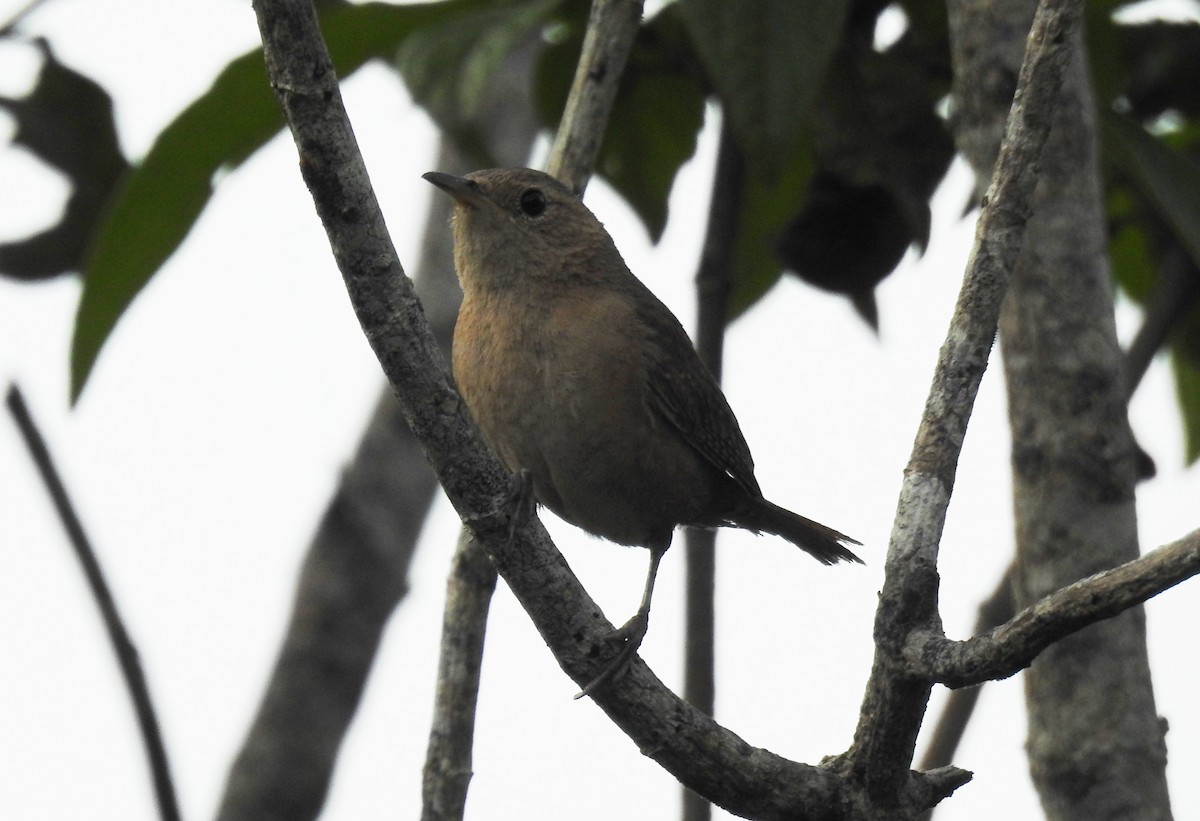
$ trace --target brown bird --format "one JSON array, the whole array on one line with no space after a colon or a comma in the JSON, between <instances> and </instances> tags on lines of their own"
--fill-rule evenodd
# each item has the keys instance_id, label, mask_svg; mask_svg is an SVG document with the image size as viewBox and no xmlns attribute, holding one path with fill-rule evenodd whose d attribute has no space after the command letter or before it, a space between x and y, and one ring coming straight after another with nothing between
<instances>
[{"instance_id":1,"label":"brown bird","mask_svg":"<svg viewBox=\"0 0 1200 821\"><path fill-rule=\"evenodd\" d=\"M529 169L493 169L460 177L432 171L423 177L454 197L454 262L464 294L454 334L452 364L457 387L488 443L511 472L527 474L536 500L576 527L618 543L649 548L650 563L639 610L610 637L624 643L617 658L581 695L602 684L627 663L645 636L656 572L677 526L736 527L783 536L824 564L862 561L842 543L861 544L841 533L766 501L757 483L750 451L728 402L674 315L631 273L604 227L575 194L547 174Z\"/></svg>"}]
</instances>

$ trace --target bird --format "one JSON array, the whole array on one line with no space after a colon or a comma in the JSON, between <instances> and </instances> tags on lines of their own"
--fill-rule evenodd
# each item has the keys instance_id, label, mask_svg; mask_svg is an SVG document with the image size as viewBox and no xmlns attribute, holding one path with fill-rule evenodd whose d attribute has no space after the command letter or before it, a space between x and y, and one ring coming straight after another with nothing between
<instances>
[{"instance_id":1,"label":"bird","mask_svg":"<svg viewBox=\"0 0 1200 821\"><path fill-rule=\"evenodd\" d=\"M483 437L509 472L525 477L534 500L574 526L618 544L648 548L650 561L636 614L607 637L619 650L610 664L576 696L589 695L624 670L646 635L656 575L677 527L733 527L782 536L824 564L863 561L845 545L862 543L766 500L755 476L752 455L728 401L675 316L628 268L607 230L571 189L544 172L526 168L485 169L460 176L433 171L422 177L453 198L454 263L463 294L452 341L453 382Z\"/></svg>"}]
</instances>

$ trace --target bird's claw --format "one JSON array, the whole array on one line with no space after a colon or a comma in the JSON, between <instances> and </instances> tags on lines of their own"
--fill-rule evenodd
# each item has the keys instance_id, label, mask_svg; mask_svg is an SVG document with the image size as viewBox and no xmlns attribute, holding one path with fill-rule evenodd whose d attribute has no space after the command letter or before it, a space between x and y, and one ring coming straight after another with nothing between
<instances>
[{"instance_id":1,"label":"bird's claw","mask_svg":"<svg viewBox=\"0 0 1200 821\"><path fill-rule=\"evenodd\" d=\"M591 695L599 688L616 679L625 672L641 644L648 630L648 613L638 612L623 625L602 638L606 643L620 643L621 647L616 657L605 668L602 672L573 697L577 700Z\"/></svg>"}]
</instances>

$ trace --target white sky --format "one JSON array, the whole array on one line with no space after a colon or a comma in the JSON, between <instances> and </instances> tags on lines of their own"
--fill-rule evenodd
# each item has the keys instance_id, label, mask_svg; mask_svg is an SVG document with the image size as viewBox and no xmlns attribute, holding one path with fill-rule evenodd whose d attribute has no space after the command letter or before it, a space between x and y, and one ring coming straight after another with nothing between
<instances>
[{"instance_id":1,"label":"white sky","mask_svg":"<svg viewBox=\"0 0 1200 821\"><path fill-rule=\"evenodd\" d=\"M221 185L198 227L119 324L77 409L66 408L67 352L78 287L72 279L29 288L0 280L0 379L19 381L64 473L142 656L162 720L185 817L210 817L276 651L302 552L383 382L361 335L299 175L291 139L279 138ZM907 263L879 289L882 338L872 337L845 302L788 280L729 331L726 388L755 454L768 497L862 539L867 567L822 568L781 540L724 531L718 551L718 719L752 743L809 763L848 747L870 659L873 609L900 479L965 261L972 226L956 219L968 186L959 171L940 196L930 252ZM0 812L14 820L154 818L152 794L128 701L81 574L9 420L0 423L0 629ZM678 786L574 690L503 585L493 602L469 808L471 819L664 818L677 813ZM60 58L103 82L115 96L124 150L138 158L164 123L205 88L225 61L258 43L250 4L228 0L53 0L24 29L49 36ZM362 711L350 734L324 817L331 820L417 817L444 584L456 532L454 514L443 502L427 530L412 571L412 592L389 627ZM964 637L1012 551L1007 429L998 370L988 374L968 438L942 550L942 609L950 634ZM413 262L431 188L418 176L433 167L433 130L387 70L365 69L346 85L347 104L404 262ZM1169 721L1170 772L1176 818L1200 817L1200 715L1194 630L1200 614L1194 581L1151 602L1147 615L1159 710ZM1024 765L1020 677L987 687L956 763L977 774L938 814L944 820L1036 818L1037 806ZM587 200L614 235L632 268L691 326L694 307L690 286L703 225L714 139L710 133L676 188L672 225L657 249L603 184L592 185ZM1158 461L1159 477L1139 488L1140 534L1147 550L1196 528L1200 471L1185 471L1169 370L1157 361L1130 410L1140 441ZM647 556L590 539L560 522L547 522L566 557L614 621L635 608ZM0 151L0 238L14 238L52 221L65 191L19 151ZM680 683L682 550L667 556L643 657L669 685ZM5 43L0 49L0 94L18 94L30 69L27 51ZM1127 337L1137 325L1136 312L1123 305L1118 322ZM0 0L0 21L24 3ZM0 116L0 135L8 142L13 125Z\"/></svg>"}]
</instances>

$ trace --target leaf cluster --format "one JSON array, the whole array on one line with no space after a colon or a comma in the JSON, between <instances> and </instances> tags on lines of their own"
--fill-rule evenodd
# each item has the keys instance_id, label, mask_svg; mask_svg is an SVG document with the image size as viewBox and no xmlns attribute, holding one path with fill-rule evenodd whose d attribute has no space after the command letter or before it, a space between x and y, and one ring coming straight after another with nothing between
<instances>
[{"instance_id":1,"label":"leaf cluster","mask_svg":"<svg viewBox=\"0 0 1200 821\"><path fill-rule=\"evenodd\" d=\"M747 171L738 196L731 318L759 300L785 272L848 298L873 328L878 322L873 291L911 248L924 249L930 230L929 200L955 153L945 117L951 74L944 4L926 0L841 0L726 2L718 0L677 0L643 24L633 47L604 140L597 169L629 203L653 240L662 236L675 175L692 156L708 111L726 117ZM0 101L18 122L16 141L70 178L74 193L61 221L42 234L0 247L0 273L26 281L78 270L85 281L72 346L72 396L77 398L107 336L130 303L186 237L223 173L237 168L284 125L257 50L237 58L163 130L145 157L132 165L119 151L108 92L57 61L45 43L42 77L27 99ZM1089 44L1098 95L1121 114L1105 115L1104 137L1114 273L1127 293L1150 306L1171 259L1185 281L1200 281L1200 186L1197 71L1200 66L1200 29L1187 23L1122 24L1112 18L1119 3L1090 5ZM518 47L539 49L533 97L547 129L559 121L585 28L589 4L583 0L448 0L427 5L324 3L320 21L340 77L375 59L394 68L418 103L482 166L491 164L482 135L486 82ZM1191 462L1200 454L1200 319L1194 286L1172 304L1177 314L1163 343L1172 351ZM884 46L876 39L884 19L897 31Z\"/></svg>"},{"instance_id":2,"label":"leaf cluster","mask_svg":"<svg viewBox=\"0 0 1200 821\"><path fill-rule=\"evenodd\" d=\"M1158 331L1152 348L1170 351L1185 432L1186 461L1192 464L1200 455L1200 96L1194 79L1200 71L1200 24L1162 21L1120 26L1107 16L1091 22L1095 86L1112 105L1102 116L1102 137L1111 239L1110 253L1115 281L1147 312L1146 328Z\"/></svg>"}]
</instances>

